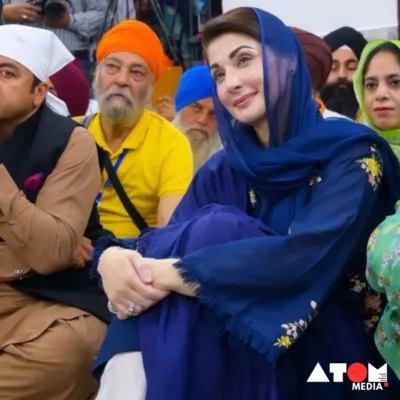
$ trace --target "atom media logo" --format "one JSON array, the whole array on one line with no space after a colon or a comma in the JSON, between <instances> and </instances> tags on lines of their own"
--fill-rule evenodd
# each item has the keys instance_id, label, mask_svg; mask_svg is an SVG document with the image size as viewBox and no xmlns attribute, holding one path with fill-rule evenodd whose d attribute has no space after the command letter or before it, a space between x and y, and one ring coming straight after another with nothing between
<instances>
[{"instance_id":1,"label":"atom media logo","mask_svg":"<svg viewBox=\"0 0 400 400\"><path fill-rule=\"evenodd\" d=\"M315 367L308 379L307 382L314 383L328 382L341 383L345 374L352 383L352 390L366 391L377 390L382 390L388 386L387 377L387 364L385 364L379 368L376 368L370 364L368 364L368 368L360 363L353 363L347 369L347 364L343 363L329 363L329 371L333 376L332 380L329 379L319 363Z\"/></svg>"}]
</instances>

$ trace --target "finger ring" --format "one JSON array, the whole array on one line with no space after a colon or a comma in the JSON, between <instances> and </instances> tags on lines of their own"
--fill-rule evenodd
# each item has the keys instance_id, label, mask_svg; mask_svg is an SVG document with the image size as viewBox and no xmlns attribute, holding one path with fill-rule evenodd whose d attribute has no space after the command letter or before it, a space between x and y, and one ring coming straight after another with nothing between
<instances>
[{"instance_id":1,"label":"finger ring","mask_svg":"<svg viewBox=\"0 0 400 400\"><path fill-rule=\"evenodd\" d=\"M118 313L118 311L110 301L108 301L108 309L112 314L117 315Z\"/></svg>"},{"instance_id":2,"label":"finger ring","mask_svg":"<svg viewBox=\"0 0 400 400\"><path fill-rule=\"evenodd\" d=\"M27 20L28 18L28 16L24 14L23 16L22 14L22 19Z\"/></svg>"},{"instance_id":3,"label":"finger ring","mask_svg":"<svg viewBox=\"0 0 400 400\"><path fill-rule=\"evenodd\" d=\"M137 305L136 304L132 302L129 306L128 309L128 315L132 315L130 316L134 315L135 311L137 307Z\"/></svg>"}]
</instances>

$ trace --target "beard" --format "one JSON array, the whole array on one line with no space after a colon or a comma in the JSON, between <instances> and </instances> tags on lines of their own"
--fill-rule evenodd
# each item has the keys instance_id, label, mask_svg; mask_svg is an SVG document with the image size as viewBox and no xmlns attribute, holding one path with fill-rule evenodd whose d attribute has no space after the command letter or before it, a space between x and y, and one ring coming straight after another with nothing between
<instances>
[{"instance_id":1,"label":"beard","mask_svg":"<svg viewBox=\"0 0 400 400\"><path fill-rule=\"evenodd\" d=\"M98 79L95 78L95 81L93 86L95 95L98 102L100 111L104 114L111 123L115 125L121 125L129 122L137 118L144 110L150 96L150 90L146 93L142 99L138 100L134 99L128 89L120 86L115 86L105 91L101 91Z\"/></svg>"},{"instance_id":2,"label":"beard","mask_svg":"<svg viewBox=\"0 0 400 400\"><path fill-rule=\"evenodd\" d=\"M136 118L143 110L145 106L145 102L137 102L126 90L119 88L114 88L105 92L98 96L99 107L101 112L105 114L110 122L114 124L122 124Z\"/></svg>"},{"instance_id":3,"label":"beard","mask_svg":"<svg viewBox=\"0 0 400 400\"><path fill-rule=\"evenodd\" d=\"M334 111L347 117L351 119L356 120L359 109L359 105L354 91L353 83L345 79L341 78L334 82L326 84L320 91L320 97L323 102L328 109Z\"/></svg>"},{"instance_id":4,"label":"beard","mask_svg":"<svg viewBox=\"0 0 400 400\"><path fill-rule=\"evenodd\" d=\"M197 124L186 126L183 125L179 114L172 122L177 129L184 133L189 140L193 154L194 166L194 170L195 172L216 152L221 149L221 143L218 132L213 133L205 126Z\"/></svg>"}]
</instances>

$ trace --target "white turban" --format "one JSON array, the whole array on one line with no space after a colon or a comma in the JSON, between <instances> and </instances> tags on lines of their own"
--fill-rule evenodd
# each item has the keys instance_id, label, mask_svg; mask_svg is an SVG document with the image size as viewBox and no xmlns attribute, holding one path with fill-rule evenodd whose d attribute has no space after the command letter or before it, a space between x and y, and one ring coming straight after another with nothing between
<instances>
[{"instance_id":1,"label":"white turban","mask_svg":"<svg viewBox=\"0 0 400 400\"><path fill-rule=\"evenodd\" d=\"M26 26L10 24L0 26L0 55L12 59L25 67L42 82L48 81L50 77L74 60L74 57L57 36L52 32L48 30ZM66 104L51 93L47 94L46 103L50 109L59 114L69 116L68 108Z\"/></svg>"}]
</instances>

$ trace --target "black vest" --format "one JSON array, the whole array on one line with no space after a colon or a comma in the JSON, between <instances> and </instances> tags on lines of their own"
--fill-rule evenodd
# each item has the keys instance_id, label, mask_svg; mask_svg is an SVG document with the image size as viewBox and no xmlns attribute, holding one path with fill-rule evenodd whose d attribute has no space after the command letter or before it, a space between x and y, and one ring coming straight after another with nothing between
<instances>
[{"instance_id":1,"label":"black vest","mask_svg":"<svg viewBox=\"0 0 400 400\"><path fill-rule=\"evenodd\" d=\"M24 183L27 178L39 172L42 174L42 183L51 174L68 143L72 132L79 124L71 119L63 117L53 112L44 105L38 112L18 127L10 139L0 146L0 164L3 163L19 188L23 190L28 200L34 204L40 190L29 190L24 188ZM89 273L91 265L89 264L82 268L73 268L45 276L34 274L10 282L11 286L24 293L39 299L53 301L75 307L88 312L108 323L112 317L107 308L107 298L95 279L91 278ZM111 233L102 229L95 203L84 235L92 240ZM98 146L99 162L101 167L103 166L104 152Z\"/></svg>"}]
</instances>

